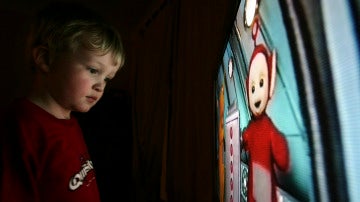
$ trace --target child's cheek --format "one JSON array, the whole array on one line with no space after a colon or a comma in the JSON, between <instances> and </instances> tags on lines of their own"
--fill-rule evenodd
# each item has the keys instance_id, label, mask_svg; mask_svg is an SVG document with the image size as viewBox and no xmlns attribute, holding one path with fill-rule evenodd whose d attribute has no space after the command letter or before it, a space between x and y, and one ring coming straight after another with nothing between
<instances>
[{"instance_id":1,"label":"child's cheek","mask_svg":"<svg viewBox=\"0 0 360 202\"><path fill-rule=\"evenodd\" d=\"M70 87L76 91L75 93L79 95L86 95L90 93L94 82L91 81L93 80L89 77L84 76L82 77L78 77L73 79L72 84Z\"/></svg>"}]
</instances>

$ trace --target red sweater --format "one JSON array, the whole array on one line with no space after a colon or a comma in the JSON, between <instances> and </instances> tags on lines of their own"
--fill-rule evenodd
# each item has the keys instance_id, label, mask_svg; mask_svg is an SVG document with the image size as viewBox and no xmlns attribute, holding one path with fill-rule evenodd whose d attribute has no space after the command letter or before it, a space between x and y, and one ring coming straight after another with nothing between
<instances>
[{"instance_id":1,"label":"red sweater","mask_svg":"<svg viewBox=\"0 0 360 202\"><path fill-rule=\"evenodd\" d=\"M21 99L14 103L2 122L5 126L1 132L0 151L0 201L9 202L41 202L45 201L54 202L78 202L82 201L91 202L99 202L100 200L98 189L95 178L95 172L77 120L73 116L70 120L58 119L41 108L27 100Z\"/></svg>"},{"instance_id":2,"label":"red sweater","mask_svg":"<svg viewBox=\"0 0 360 202\"><path fill-rule=\"evenodd\" d=\"M265 114L252 119L242 135L244 149L249 152L250 161L249 164L248 201L256 201L256 198L263 198L259 201L264 201L264 197L270 201L277 201L276 192L276 181L274 165L281 171L288 171L290 162L288 146L285 138L276 128L269 117Z\"/></svg>"}]
</instances>

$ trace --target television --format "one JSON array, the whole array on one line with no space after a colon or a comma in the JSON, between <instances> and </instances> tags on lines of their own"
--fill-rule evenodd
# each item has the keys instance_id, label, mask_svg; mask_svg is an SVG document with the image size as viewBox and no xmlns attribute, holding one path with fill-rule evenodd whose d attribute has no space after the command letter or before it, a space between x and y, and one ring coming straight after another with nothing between
<instances>
[{"instance_id":1,"label":"television","mask_svg":"<svg viewBox=\"0 0 360 202\"><path fill-rule=\"evenodd\" d=\"M271 1L251 0L240 0L237 5L237 13L227 39L214 83L215 127L216 190L219 201L235 202L242 201L355 201L360 200L359 183L360 151L357 147L360 143L360 68L357 13L359 12L359 3L355 1L332 0L328 1L315 1L275 0Z\"/></svg>"}]
</instances>

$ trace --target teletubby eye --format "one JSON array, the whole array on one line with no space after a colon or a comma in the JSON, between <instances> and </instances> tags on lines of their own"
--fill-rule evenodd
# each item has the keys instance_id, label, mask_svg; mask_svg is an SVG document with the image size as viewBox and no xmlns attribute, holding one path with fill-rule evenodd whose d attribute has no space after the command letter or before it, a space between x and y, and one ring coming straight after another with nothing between
<instances>
[{"instance_id":1,"label":"teletubby eye","mask_svg":"<svg viewBox=\"0 0 360 202\"><path fill-rule=\"evenodd\" d=\"M264 80L262 78L260 81L260 87L263 87L264 83Z\"/></svg>"},{"instance_id":2,"label":"teletubby eye","mask_svg":"<svg viewBox=\"0 0 360 202\"><path fill-rule=\"evenodd\" d=\"M251 90L253 94L255 91L255 86L254 87L253 85Z\"/></svg>"}]
</instances>

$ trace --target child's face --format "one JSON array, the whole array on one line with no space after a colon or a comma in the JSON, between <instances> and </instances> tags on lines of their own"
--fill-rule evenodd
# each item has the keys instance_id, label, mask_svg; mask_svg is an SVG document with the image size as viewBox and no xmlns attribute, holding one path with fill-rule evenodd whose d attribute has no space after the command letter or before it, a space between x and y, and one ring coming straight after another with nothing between
<instances>
[{"instance_id":1,"label":"child's face","mask_svg":"<svg viewBox=\"0 0 360 202\"><path fill-rule=\"evenodd\" d=\"M61 53L57 55L49 66L50 70L48 75L49 93L58 106L64 110L76 111L81 112L86 112L91 109L103 95L103 92L107 82L114 77L119 68L120 67L114 65L112 55L111 53L101 55L94 51L89 51L85 49L80 49L74 53Z\"/></svg>"}]
</instances>

